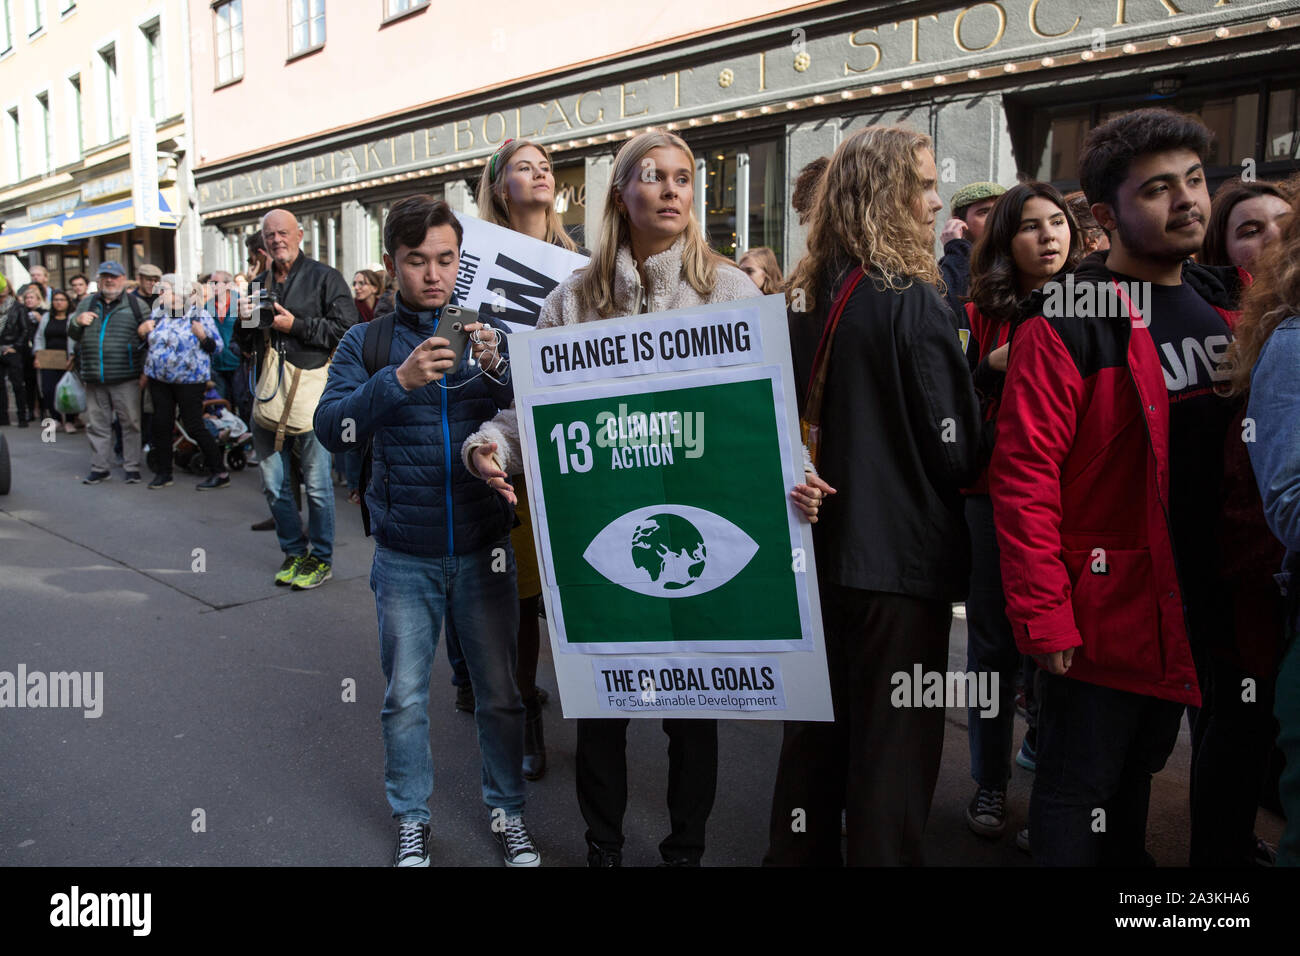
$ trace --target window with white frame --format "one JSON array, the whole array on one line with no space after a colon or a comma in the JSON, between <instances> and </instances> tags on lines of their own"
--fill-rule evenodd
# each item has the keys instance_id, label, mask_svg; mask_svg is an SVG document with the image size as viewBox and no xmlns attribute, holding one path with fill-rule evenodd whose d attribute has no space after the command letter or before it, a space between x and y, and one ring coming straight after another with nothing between
<instances>
[{"instance_id":1,"label":"window with white frame","mask_svg":"<svg viewBox=\"0 0 1300 956\"><path fill-rule=\"evenodd\" d=\"M243 77L244 61L244 49L242 13L242 0L231 0L215 8L216 50L216 80L219 85L235 81Z\"/></svg>"},{"instance_id":2,"label":"window with white frame","mask_svg":"<svg viewBox=\"0 0 1300 956\"><path fill-rule=\"evenodd\" d=\"M109 45L99 51L103 81L101 97L101 104L104 110L104 126L107 140L116 139L125 126L121 108L120 83L115 45Z\"/></svg>"},{"instance_id":3,"label":"window with white frame","mask_svg":"<svg viewBox=\"0 0 1300 956\"><path fill-rule=\"evenodd\" d=\"M44 30L44 12L45 0L27 0L27 26L29 39Z\"/></svg>"},{"instance_id":4,"label":"window with white frame","mask_svg":"<svg viewBox=\"0 0 1300 956\"><path fill-rule=\"evenodd\" d=\"M165 85L162 66L161 23L155 19L140 28L144 43L144 63L146 78L147 103L150 115L156 120L162 119L165 114L164 102L165 98Z\"/></svg>"},{"instance_id":5,"label":"window with white frame","mask_svg":"<svg viewBox=\"0 0 1300 956\"><path fill-rule=\"evenodd\" d=\"M62 16L66 16L75 11L77 5L75 0L59 0L60 14Z\"/></svg>"},{"instance_id":6,"label":"window with white frame","mask_svg":"<svg viewBox=\"0 0 1300 956\"><path fill-rule=\"evenodd\" d=\"M430 0L385 0L385 18L390 19L420 7L427 6Z\"/></svg>"},{"instance_id":7,"label":"window with white frame","mask_svg":"<svg viewBox=\"0 0 1300 956\"><path fill-rule=\"evenodd\" d=\"M79 159L84 152L83 112L81 74L77 74L69 77L68 101L71 107L69 114L69 121L71 125L71 134L70 141L75 147L74 159Z\"/></svg>"},{"instance_id":8,"label":"window with white frame","mask_svg":"<svg viewBox=\"0 0 1300 956\"><path fill-rule=\"evenodd\" d=\"M6 117L6 140L12 166L14 170L14 181L21 181L23 177L23 165L21 131L19 116L19 110L16 106L7 110Z\"/></svg>"},{"instance_id":9,"label":"window with white frame","mask_svg":"<svg viewBox=\"0 0 1300 956\"><path fill-rule=\"evenodd\" d=\"M290 40L291 44L290 55L298 55L323 45L325 41L325 0L290 0L291 5Z\"/></svg>"},{"instance_id":10,"label":"window with white frame","mask_svg":"<svg viewBox=\"0 0 1300 956\"><path fill-rule=\"evenodd\" d=\"M12 0L0 0L0 56L9 52L13 49L13 33Z\"/></svg>"},{"instance_id":11,"label":"window with white frame","mask_svg":"<svg viewBox=\"0 0 1300 956\"><path fill-rule=\"evenodd\" d=\"M40 166L41 170L46 173L52 172L56 164L54 154L52 120L50 112L49 91L40 93L36 97L38 119L42 152Z\"/></svg>"}]
</instances>

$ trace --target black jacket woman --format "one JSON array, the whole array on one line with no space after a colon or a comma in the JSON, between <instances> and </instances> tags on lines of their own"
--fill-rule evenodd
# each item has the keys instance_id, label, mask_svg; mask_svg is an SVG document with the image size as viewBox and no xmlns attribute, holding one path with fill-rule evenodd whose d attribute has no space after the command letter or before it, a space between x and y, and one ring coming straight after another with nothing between
<instances>
[{"instance_id":1,"label":"black jacket woman","mask_svg":"<svg viewBox=\"0 0 1300 956\"><path fill-rule=\"evenodd\" d=\"M70 416L56 411L55 394L58 383L71 365L71 357L69 353L68 322L73 307L69 295L60 289L52 293L50 310L40 321L34 334L34 364L38 373L42 407L45 415L61 419L65 432L72 433L76 430ZM52 352L62 352L66 358L61 362L52 362ZM41 353L46 353L46 362L41 362Z\"/></svg>"}]
</instances>

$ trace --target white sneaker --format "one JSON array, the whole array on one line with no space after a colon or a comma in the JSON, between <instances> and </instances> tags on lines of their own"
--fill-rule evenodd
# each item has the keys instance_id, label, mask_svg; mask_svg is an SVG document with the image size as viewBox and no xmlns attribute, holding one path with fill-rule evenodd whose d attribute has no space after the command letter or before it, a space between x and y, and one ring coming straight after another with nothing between
<instances>
[{"instance_id":1,"label":"white sneaker","mask_svg":"<svg viewBox=\"0 0 1300 956\"><path fill-rule=\"evenodd\" d=\"M416 821L412 821L399 824L398 839L394 859L394 867L430 867L428 846L431 829L429 824Z\"/></svg>"},{"instance_id":2,"label":"white sneaker","mask_svg":"<svg viewBox=\"0 0 1300 956\"><path fill-rule=\"evenodd\" d=\"M494 812L492 828L495 836L502 849L505 864L510 867L540 867L540 855L526 828L521 814L501 816Z\"/></svg>"}]
</instances>

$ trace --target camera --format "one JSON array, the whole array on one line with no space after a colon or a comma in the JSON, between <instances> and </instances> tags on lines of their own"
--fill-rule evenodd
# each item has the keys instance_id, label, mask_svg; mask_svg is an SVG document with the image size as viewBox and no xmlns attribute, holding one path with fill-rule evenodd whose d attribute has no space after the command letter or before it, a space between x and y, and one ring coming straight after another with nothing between
<instances>
[{"instance_id":1,"label":"camera","mask_svg":"<svg viewBox=\"0 0 1300 956\"><path fill-rule=\"evenodd\" d=\"M271 328L276 315L274 306L280 302L280 298L272 289L262 289L250 294L249 299L252 308L247 327L254 327L260 329ZM256 325L251 324L255 319Z\"/></svg>"}]
</instances>

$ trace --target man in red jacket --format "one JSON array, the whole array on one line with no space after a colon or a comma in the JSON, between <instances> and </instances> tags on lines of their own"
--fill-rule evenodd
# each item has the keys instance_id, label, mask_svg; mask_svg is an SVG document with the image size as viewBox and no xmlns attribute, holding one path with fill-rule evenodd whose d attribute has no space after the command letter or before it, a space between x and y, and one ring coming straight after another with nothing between
<instances>
[{"instance_id":1,"label":"man in red jacket","mask_svg":"<svg viewBox=\"0 0 1300 956\"><path fill-rule=\"evenodd\" d=\"M1092 130L1084 146L1079 173L1094 215L1110 236L1110 249L1086 259L1067 283L1045 290L1044 308L1014 332L990 476L1009 618L1019 647L1042 667L1038 733L1038 764L1030 808L1030 844L1037 862L1048 865L1143 865L1151 776L1163 767L1176 742L1183 708L1201 703L1178 573L1183 558L1200 567L1206 543L1194 529L1214 526L1223 440L1210 383L1229 339L1231 295L1223 274L1188 261L1201 245L1210 204L1202 164L1211 136L1196 118L1161 110L1139 110Z\"/></svg>"}]
</instances>

